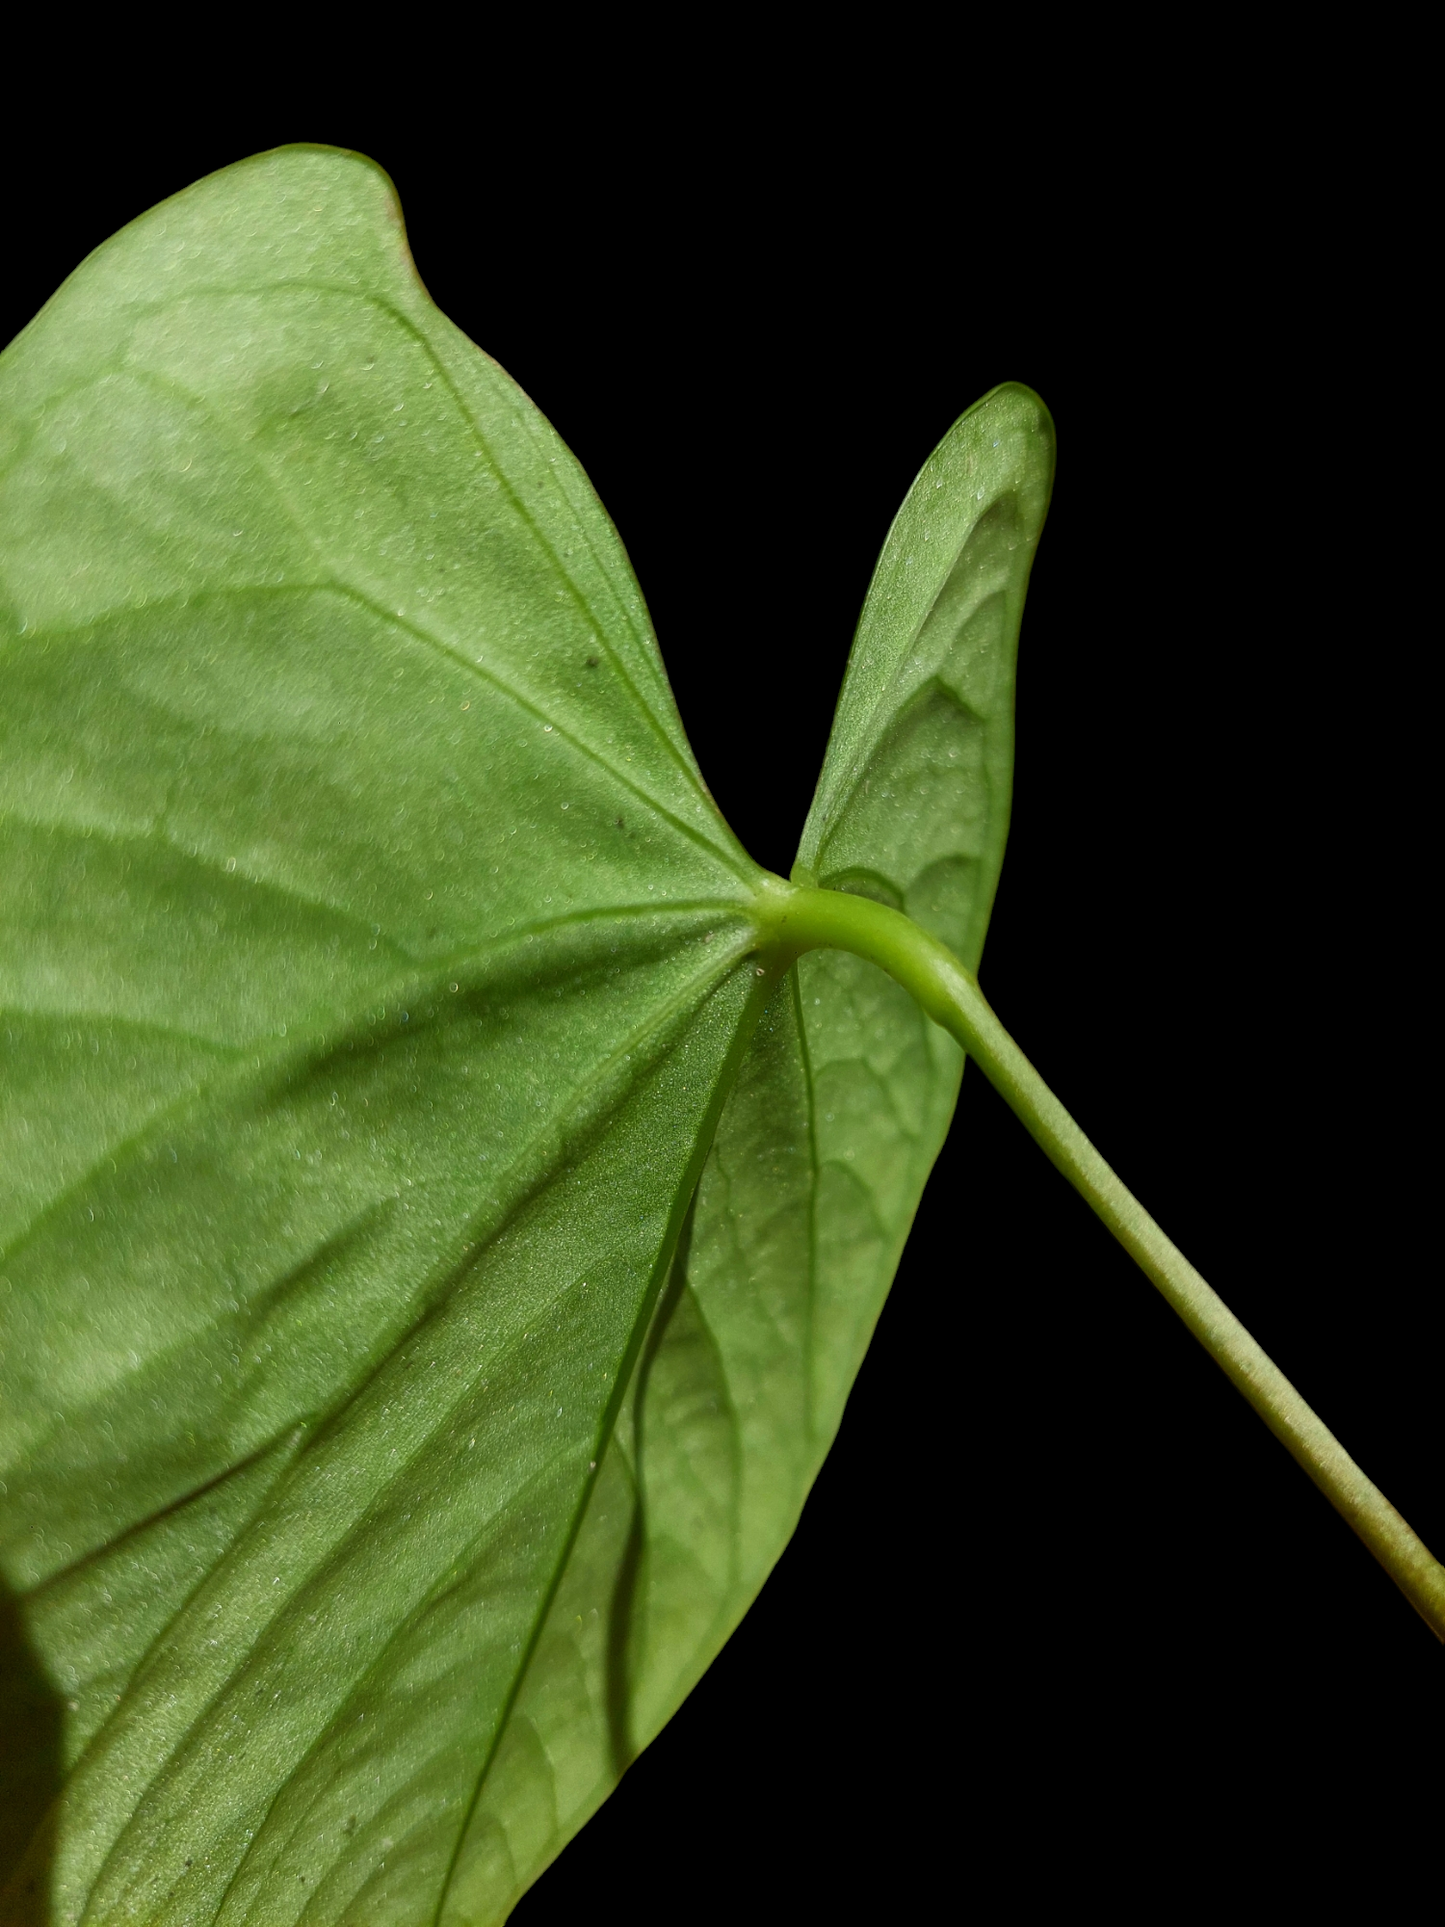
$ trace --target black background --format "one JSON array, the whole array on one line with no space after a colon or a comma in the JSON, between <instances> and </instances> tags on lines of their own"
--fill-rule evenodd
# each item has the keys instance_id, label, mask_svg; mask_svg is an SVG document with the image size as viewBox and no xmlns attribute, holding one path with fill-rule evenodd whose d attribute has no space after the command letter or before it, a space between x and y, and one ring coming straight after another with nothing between
<instances>
[{"instance_id":1,"label":"black background","mask_svg":"<svg viewBox=\"0 0 1445 1927\"><path fill-rule=\"evenodd\" d=\"M11 159L6 338L95 243L166 194L247 153L296 138L361 148L393 174L422 276L440 305L519 380L581 458L632 554L704 774L752 854L786 874L809 800L858 608L886 528L916 469L962 407L1003 378L1033 384L1057 420L1060 473L1023 626L1014 825L982 976L996 1009L1106 1155L1428 1541L1444 1549L1434 1137L1432 714L1413 585L1428 404L1412 331L1415 296L1370 191L1323 127L1275 151L1246 123L1041 137L1037 101L1000 101L1039 149L1031 169L1010 137L833 120L793 124L784 107L698 115L512 102L508 141L492 116L388 110L334 88L311 108L140 115ZM570 1921L611 1893L636 1922L954 1918L991 1890L988 1916L1093 1899L1167 1918L1247 1862L1276 1897L1414 1858L1445 1700L1438 1649L1423 1625L972 1071L884 1318L799 1533L747 1621L687 1706L514 1916L525 1927Z\"/></svg>"}]
</instances>

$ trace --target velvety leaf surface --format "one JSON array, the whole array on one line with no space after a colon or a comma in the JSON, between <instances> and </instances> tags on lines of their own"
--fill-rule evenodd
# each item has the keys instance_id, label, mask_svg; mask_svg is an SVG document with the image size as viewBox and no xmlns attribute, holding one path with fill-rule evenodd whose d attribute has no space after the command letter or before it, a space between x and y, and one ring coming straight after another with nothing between
<instances>
[{"instance_id":1,"label":"velvety leaf surface","mask_svg":"<svg viewBox=\"0 0 1445 1927\"><path fill-rule=\"evenodd\" d=\"M6 1680L27 1720L45 1678L62 1695L64 1788L9 1889L14 1919L407 1925L499 1922L709 1664L779 1556L833 1435L955 1100L960 1055L887 979L852 958L812 955L780 981L758 976L748 904L759 874L719 819L692 763L630 569L582 474L524 396L437 313L412 273L388 183L355 156L293 148L223 172L146 216L90 259L0 362L0 1545L31 1667ZM927 465L889 538L859 631L799 874L899 903L976 963L1007 832L1014 643L1052 459L1047 417L1026 390L1000 389L963 418ZM29 1817L47 1794L41 1749L5 1786Z\"/></svg>"},{"instance_id":2,"label":"velvety leaf surface","mask_svg":"<svg viewBox=\"0 0 1445 1927\"><path fill-rule=\"evenodd\" d=\"M610 1789L621 1766L655 1735L720 1649L783 1550L834 1435L956 1100L963 1054L882 972L842 953L811 953L789 974L765 1013L726 1105L699 1187L694 1213L563 1585L491 1770L458 1868L456 1921L498 1916ZM865 605L798 870L799 879L864 892L908 911L977 966L1006 842L1012 771L1014 666L1024 593L1053 478L1053 428L1036 396L1013 385L993 392L960 419L921 472L890 534ZM949 1290L972 1289L964 1251Z\"/></svg>"}]
</instances>

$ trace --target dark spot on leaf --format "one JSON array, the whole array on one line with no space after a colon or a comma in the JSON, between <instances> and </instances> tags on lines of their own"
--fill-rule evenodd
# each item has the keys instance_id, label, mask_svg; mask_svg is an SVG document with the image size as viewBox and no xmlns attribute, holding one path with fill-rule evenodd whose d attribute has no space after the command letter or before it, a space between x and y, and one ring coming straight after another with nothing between
<instances>
[{"instance_id":1,"label":"dark spot on leaf","mask_svg":"<svg viewBox=\"0 0 1445 1927\"><path fill-rule=\"evenodd\" d=\"M586 665L590 670L599 667L598 660L595 656L589 656L586 660Z\"/></svg>"},{"instance_id":2,"label":"dark spot on leaf","mask_svg":"<svg viewBox=\"0 0 1445 1927\"><path fill-rule=\"evenodd\" d=\"M49 1684L38 1656L31 1648L19 1605L0 1581L0 1729L5 1743L0 1748L0 1889L6 1885L33 1837L49 1843L45 1816L62 1784L61 1758L62 1706ZM4 1918L23 1927L49 1919L49 1909L43 1905L6 1912ZM48 1888L48 1878L41 1864L26 1892L33 1895Z\"/></svg>"}]
</instances>

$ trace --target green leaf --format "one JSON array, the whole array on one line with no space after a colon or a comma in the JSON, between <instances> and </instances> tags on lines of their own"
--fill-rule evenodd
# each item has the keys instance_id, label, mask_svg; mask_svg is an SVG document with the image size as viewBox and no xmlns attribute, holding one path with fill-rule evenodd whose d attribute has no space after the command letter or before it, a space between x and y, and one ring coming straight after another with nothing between
<instances>
[{"instance_id":1,"label":"green leaf","mask_svg":"<svg viewBox=\"0 0 1445 1927\"><path fill-rule=\"evenodd\" d=\"M719 818L693 764L627 559L575 462L520 392L434 309L412 272L389 184L368 162L327 150L289 149L225 170L134 223L81 268L0 362L0 901L0 1533L30 1649L64 1704L62 1788L13 1879L11 1910L60 1921L461 1923L500 1920L708 1665L783 1547L837 1422L954 1099L959 1054L886 979L848 958L810 958L783 979L755 958L758 872ZM977 957L1006 828L1012 642L1048 477L1048 426L1032 396L1004 389L963 418L909 498L871 594L802 858L819 880L888 895ZM37 1746L21 1805L43 1806L49 1761Z\"/></svg>"}]
</instances>

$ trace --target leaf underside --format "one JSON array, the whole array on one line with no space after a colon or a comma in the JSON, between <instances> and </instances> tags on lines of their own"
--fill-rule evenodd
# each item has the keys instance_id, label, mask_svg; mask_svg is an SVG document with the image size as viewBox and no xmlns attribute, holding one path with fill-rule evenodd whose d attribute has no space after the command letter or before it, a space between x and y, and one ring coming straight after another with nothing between
<instances>
[{"instance_id":1,"label":"leaf underside","mask_svg":"<svg viewBox=\"0 0 1445 1927\"><path fill-rule=\"evenodd\" d=\"M166 1923L496 1923L697 1682L779 1557L836 1429L955 1100L962 1056L887 978L849 957L812 954L780 980L759 978L749 906L760 877L701 784L627 558L575 461L521 392L434 308L412 270L390 184L369 162L327 149L285 149L224 171L151 212L90 258L0 361L0 1505L4 1568L40 1686L60 1701L59 1759L21 1735L5 1790L10 1919ZM1051 476L1052 430L1029 391L1005 387L968 411L928 462L890 535L863 616L797 875L899 905L977 964L1007 832L1017 622Z\"/></svg>"}]
</instances>

